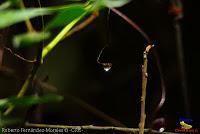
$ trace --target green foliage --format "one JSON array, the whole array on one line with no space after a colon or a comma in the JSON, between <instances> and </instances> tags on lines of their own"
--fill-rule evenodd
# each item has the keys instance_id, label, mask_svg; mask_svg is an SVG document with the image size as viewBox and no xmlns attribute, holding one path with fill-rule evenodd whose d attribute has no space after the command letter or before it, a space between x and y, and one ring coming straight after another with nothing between
<instances>
[{"instance_id":1,"label":"green foliage","mask_svg":"<svg viewBox=\"0 0 200 134\"><path fill-rule=\"evenodd\" d=\"M13 40L13 44L15 48L27 47L35 43L38 43L44 40L49 38L50 36L50 32L29 32L27 33L21 34L14 36Z\"/></svg>"},{"instance_id":2,"label":"green foliage","mask_svg":"<svg viewBox=\"0 0 200 134\"><path fill-rule=\"evenodd\" d=\"M26 20L26 19L30 19L38 16L47 15L52 13L56 11L59 11L59 13L47 27L48 28L53 28L58 26L62 26L68 23L82 14L86 9L84 5L85 4L74 4L57 7L41 8L42 7L36 8L16 9L7 9L11 4L13 2L17 2L16 0L14 1L7 1L0 5L1 12L0 13L0 29L7 27L12 25ZM97 10L101 7L119 7L124 5L130 1L128 0L99 0L101 1L93 2L89 5L94 7L96 8L92 10Z\"/></svg>"},{"instance_id":3,"label":"green foliage","mask_svg":"<svg viewBox=\"0 0 200 134\"><path fill-rule=\"evenodd\" d=\"M97 10L102 9L106 7L110 8L119 7L123 6L129 2L131 1L129 0L89 0L93 2L94 2L94 6L92 10Z\"/></svg>"},{"instance_id":4,"label":"green foliage","mask_svg":"<svg viewBox=\"0 0 200 134\"><path fill-rule=\"evenodd\" d=\"M3 10L4 10L11 6L11 2L9 1L7 1L3 3L0 5L0 11Z\"/></svg>"},{"instance_id":5,"label":"green foliage","mask_svg":"<svg viewBox=\"0 0 200 134\"><path fill-rule=\"evenodd\" d=\"M129 0L102 0L102 3L104 6L112 8L113 7L119 7L123 6L129 2L131 1Z\"/></svg>"},{"instance_id":6,"label":"green foliage","mask_svg":"<svg viewBox=\"0 0 200 134\"><path fill-rule=\"evenodd\" d=\"M12 6L12 5L16 5L19 1L20 0L8 0L4 2L0 5L0 10L4 10Z\"/></svg>"},{"instance_id":7,"label":"green foliage","mask_svg":"<svg viewBox=\"0 0 200 134\"><path fill-rule=\"evenodd\" d=\"M42 61L48 53L57 45L59 41L63 39L63 38L72 28L78 21L79 23L79 19L80 20L86 15L84 14L75 19L63 28L59 34L44 48L42 52Z\"/></svg>"},{"instance_id":8,"label":"green foliage","mask_svg":"<svg viewBox=\"0 0 200 134\"><path fill-rule=\"evenodd\" d=\"M63 100L63 97L58 95L51 94L49 95L45 95L40 97L38 96L25 96L20 98L16 97L12 97L8 98L0 99L0 109L2 109L6 108L10 106L30 106L36 104L46 103L53 102L58 102Z\"/></svg>"},{"instance_id":9,"label":"green foliage","mask_svg":"<svg viewBox=\"0 0 200 134\"><path fill-rule=\"evenodd\" d=\"M42 61L46 55L58 44L60 40L62 40L65 35L70 31L73 26L77 23L87 14L93 11L95 11L101 9L103 8L101 7L117 7L122 6L130 1L128 0L114 0L116 1L110 0L95 0L97 1L90 0L91 3L86 6L85 9L86 10L80 9L84 7L75 7L78 8L80 10L79 14L76 14L74 11L76 10L73 8L71 8L67 10L69 14L71 9L71 18L73 16L74 18L69 24L65 26L57 36L43 49L42 56ZM53 25L54 23L54 26L64 24L67 22L62 22L63 20L65 21L65 18L64 20L66 14L65 12L62 12L55 18L56 19L49 24ZM78 16L75 16L76 15Z\"/></svg>"},{"instance_id":10,"label":"green foliage","mask_svg":"<svg viewBox=\"0 0 200 134\"><path fill-rule=\"evenodd\" d=\"M15 35L12 41L15 48L27 47L40 42L50 37L50 33L49 31L55 28L60 27L64 27L55 37L50 43L45 46L42 52L42 61L46 56L66 35L70 30L86 16L92 13L92 12L101 10L107 7L110 8L116 7L120 7L128 3L131 0L89 0L84 3L80 0L69 0L75 3L69 4L59 6L47 7L23 8L25 9L16 8L19 4L20 0L7 0L0 5L0 30L6 28L15 24L20 23L33 18L46 15L51 15L54 13L56 13L54 18L48 22L46 26L42 27L44 31L34 32L22 33L18 35ZM62 96L50 94L51 95L37 96L33 96L15 97L11 97L0 99L0 127L3 125L9 125L20 121L17 119L5 117L1 117L1 112L7 108L8 112L11 107L21 106L30 106L32 105L53 102L60 102L63 98ZM12 8L14 4L14 8Z\"/></svg>"},{"instance_id":11,"label":"green foliage","mask_svg":"<svg viewBox=\"0 0 200 134\"><path fill-rule=\"evenodd\" d=\"M128 3L130 1L128 0L89 0L88 2L84 3L68 4L68 5L52 7L41 8L41 7L36 8L16 9L9 9L10 6L19 2L19 0L8 0L6 1L0 5L0 11L1 9L0 16L0 29L10 26L17 23L25 21L25 20L40 16L47 15L57 12L57 15L49 22L45 28L45 30L50 30L54 28L69 25L68 27L70 27L67 32L78 22L82 19L80 19L75 23L73 22L78 18L82 18L83 14L86 15L86 13L88 13L105 8L106 7L119 7L124 5ZM20 47L29 46L33 44L38 43L43 40L48 38L49 37L49 33L44 31L44 35L42 32L35 32L33 33L28 33L14 36L13 43L14 47L18 48ZM62 36L56 44L63 38ZM69 26L73 23L74 23L72 26Z\"/></svg>"},{"instance_id":12,"label":"green foliage","mask_svg":"<svg viewBox=\"0 0 200 134\"><path fill-rule=\"evenodd\" d=\"M20 10L18 9L10 9L2 10L0 13L0 29L7 27L20 22L24 21L28 19L33 18L38 16L50 14L52 11L47 8L30 8L28 9L23 9L25 10L21 9Z\"/></svg>"},{"instance_id":13,"label":"green foliage","mask_svg":"<svg viewBox=\"0 0 200 134\"><path fill-rule=\"evenodd\" d=\"M0 126L4 126L11 125L18 124L22 122L22 119L11 117L6 116L2 116L0 119Z\"/></svg>"},{"instance_id":14,"label":"green foliage","mask_svg":"<svg viewBox=\"0 0 200 134\"><path fill-rule=\"evenodd\" d=\"M58 14L54 19L49 22L45 29L51 29L57 27L64 26L68 24L75 19L80 16L85 12L86 12L85 6L82 4L75 4L71 5L64 9L60 10Z\"/></svg>"}]
</instances>

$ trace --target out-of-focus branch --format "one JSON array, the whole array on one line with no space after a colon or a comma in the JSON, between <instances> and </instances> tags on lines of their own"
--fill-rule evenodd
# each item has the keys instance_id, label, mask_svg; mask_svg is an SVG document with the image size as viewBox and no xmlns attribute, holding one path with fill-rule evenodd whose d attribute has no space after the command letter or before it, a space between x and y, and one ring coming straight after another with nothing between
<instances>
[{"instance_id":1,"label":"out-of-focus branch","mask_svg":"<svg viewBox=\"0 0 200 134\"><path fill-rule=\"evenodd\" d=\"M3 60L4 48L3 50L4 46L4 42L5 36L4 38L5 33L4 32L6 31L2 30L0 32L0 68L1 68Z\"/></svg>"},{"instance_id":2,"label":"out-of-focus branch","mask_svg":"<svg viewBox=\"0 0 200 134\"><path fill-rule=\"evenodd\" d=\"M22 87L17 95L18 98L22 97L25 93L29 86L31 82L33 77L32 77L31 73L25 81ZM9 114L13 111L14 107L14 105L13 107L12 105L8 107L3 114L5 116Z\"/></svg>"},{"instance_id":3,"label":"out-of-focus branch","mask_svg":"<svg viewBox=\"0 0 200 134\"><path fill-rule=\"evenodd\" d=\"M116 14L118 15L126 21L129 25L133 27L133 29L135 29L144 37L147 42L147 43L152 44L152 42L150 38L139 26L128 17L124 14L118 10L114 8L110 8L111 10L112 11Z\"/></svg>"},{"instance_id":4,"label":"out-of-focus branch","mask_svg":"<svg viewBox=\"0 0 200 134\"><path fill-rule=\"evenodd\" d=\"M38 53L36 62L34 62L35 64L32 70L32 71L27 78L24 83L17 96L18 97L22 97L25 93L27 89L32 81L38 68L41 63L39 62L43 61L41 59L42 57L41 52L42 54L41 48L39 48L39 52ZM98 12L96 12L87 19L82 23L81 23L75 27L65 36L69 36L76 32L80 30L89 24L98 16ZM27 19L26 23L27 29L31 32L35 31L29 19L28 21ZM7 115L12 111L14 107L12 106L11 106L2 114ZM24 7L23 1L21 4L22 7ZM20 58L22 58L21 56Z\"/></svg>"},{"instance_id":5,"label":"out-of-focus branch","mask_svg":"<svg viewBox=\"0 0 200 134\"><path fill-rule=\"evenodd\" d=\"M36 73L40 65L41 61L41 52L38 52L36 60L34 63L35 63L30 74L29 74L27 78L23 84L17 95L18 98L23 97L26 92L32 81L35 76ZM29 19L28 17L26 21L26 26L29 32L33 32L35 31L32 25L30 20ZM9 114L13 111L14 107L14 105L13 107L12 105L8 107L3 114L4 116ZM20 6L22 9L22 11L24 7L25 8L23 1L23 0L20 1ZM20 57L21 59L23 58L21 57ZM19 56L18 57L19 59Z\"/></svg>"},{"instance_id":6,"label":"out-of-focus branch","mask_svg":"<svg viewBox=\"0 0 200 134\"><path fill-rule=\"evenodd\" d=\"M36 62L35 58L34 60L30 60L25 58L14 52L9 48L4 46L5 51L6 50L21 60L22 60L28 63L35 63Z\"/></svg>"},{"instance_id":7,"label":"out-of-focus branch","mask_svg":"<svg viewBox=\"0 0 200 134\"><path fill-rule=\"evenodd\" d=\"M161 95L161 99L155 111L156 114L159 110L160 110L163 105L165 101L166 95L166 89L165 85L164 78L161 66L159 57L156 51L153 51L153 54L156 60L156 64L158 69L161 81L161 93L162 91ZM142 29L134 22L127 16L118 10L114 8L111 8L112 11L118 15L123 19L131 26L132 26L132 28L138 31L145 39L148 43L149 44L153 44L152 41L145 31ZM146 114L141 114L143 122L142 120L143 124L145 120L144 116ZM144 105L142 103L141 109ZM143 85L146 85L144 81ZM143 111L145 111L145 109L141 110ZM179 17L181 17L180 15ZM151 46L152 48L152 45Z\"/></svg>"},{"instance_id":8,"label":"out-of-focus branch","mask_svg":"<svg viewBox=\"0 0 200 134\"><path fill-rule=\"evenodd\" d=\"M85 20L73 28L71 29L73 30L71 30L66 34L64 38L70 36L75 33L79 31L89 25L90 23L94 21L94 19L98 17L99 16L99 12L97 11L96 11L92 14L90 14L92 15Z\"/></svg>"},{"instance_id":9,"label":"out-of-focus branch","mask_svg":"<svg viewBox=\"0 0 200 134\"><path fill-rule=\"evenodd\" d=\"M28 31L30 32L34 32L35 30L29 18L28 17L25 21L26 26ZM25 7L23 0L20 0L20 4L19 2L20 7L22 10L26 8Z\"/></svg>"},{"instance_id":10,"label":"out-of-focus branch","mask_svg":"<svg viewBox=\"0 0 200 134\"><path fill-rule=\"evenodd\" d=\"M175 33L176 40L177 52L178 62L180 73L180 82L182 90L183 100L185 108L186 115L189 116L190 112L190 109L188 96L188 92L186 72L185 64L184 59L184 50L182 40L182 34L181 23L181 19L183 19L183 7L182 0L171 0L171 4L169 8L169 13L171 13L174 17L174 22L173 20Z\"/></svg>"},{"instance_id":11,"label":"out-of-focus branch","mask_svg":"<svg viewBox=\"0 0 200 134\"><path fill-rule=\"evenodd\" d=\"M3 46L1 46L0 49L0 66L2 62L3 53L3 49L7 50L9 52L18 58L24 61L29 63L33 63L37 61L35 60L29 60L13 52L10 48ZM25 21L26 26L28 31L30 32L34 32L35 30L29 18L28 17ZM21 9L23 9L21 10L25 9L25 6L23 0L21 0L19 4Z\"/></svg>"},{"instance_id":12,"label":"out-of-focus branch","mask_svg":"<svg viewBox=\"0 0 200 134\"><path fill-rule=\"evenodd\" d=\"M138 128L127 128L121 127L105 126L96 126L90 125L76 126L60 125L56 125L42 124L38 124L26 123L25 126L28 127L45 128L56 128L65 129L65 131L69 131L70 133L70 129L76 130L82 132L84 132L84 130L89 130L104 131L108 131L106 130L110 131L110 130L126 133L138 134L139 130ZM168 132L161 132L163 133L153 130L152 132L156 134L174 134L176 133ZM144 129L145 132L149 132L149 129Z\"/></svg>"}]
</instances>

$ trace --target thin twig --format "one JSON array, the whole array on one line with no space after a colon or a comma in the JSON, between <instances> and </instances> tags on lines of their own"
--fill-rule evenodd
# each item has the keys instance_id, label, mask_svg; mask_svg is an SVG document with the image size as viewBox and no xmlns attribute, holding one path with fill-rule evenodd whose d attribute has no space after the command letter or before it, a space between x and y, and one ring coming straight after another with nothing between
<instances>
[{"instance_id":1,"label":"thin twig","mask_svg":"<svg viewBox=\"0 0 200 134\"><path fill-rule=\"evenodd\" d=\"M25 93L27 89L32 81L38 69L40 64L44 57L44 55L42 55L43 49L43 47L40 47L39 50L37 57L37 59L34 66L33 67L32 71L28 76L19 92L17 96L18 97L22 97ZM82 24L80 24L77 28L75 27L73 31L69 34L71 35L86 26L98 16L98 12L97 12L93 14L93 17L89 18L91 19L86 20L86 22ZM30 21L30 20L27 19L26 24L27 28L30 32L34 31L34 29ZM12 111L14 107L12 106L11 106L2 114L7 115ZM23 1L20 5L25 8L23 3ZM82 16L81 17L77 19L77 23L79 20ZM51 50L46 49L49 51ZM41 55L40 53L41 51Z\"/></svg>"},{"instance_id":2,"label":"thin twig","mask_svg":"<svg viewBox=\"0 0 200 134\"><path fill-rule=\"evenodd\" d=\"M143 55L143 59L142 72L142 88L141 103L141 112L139 127L140 131L139 129L139 134L144 134L144 129L146 116L145 111L145 104L146 94L147 78L148 77L147 68L148 62L147 57L149 50L154 46L152 45L148 45L145 50Z\"/></svg>"},{"instance_id":3,"label":"thin twig","mask_svg":"<svg viewBox=\"0 0 200 134\"><path fill-rule=\"evenodd\" d=\"M160 75L161 90L161 97L159 102L155 110L155 113L157 113L162 107L163 106L166 99L166 88L165 83L164 76L161 66L159 57L155 48L154 47L154 51L152 52L156 60L156 63L159 75Z\"/></svg>"},{"instance_id":4,"label":"thin twig","mask_svg":"<svg viewBox=\"0 0 200 134\"><path fill-rule=\"evenodd\" d=\"M160 62L160 60L156 51L153 51L153 54L156 60L156 64L158 69L161 81L161 98L159 103L157 107L156 108L155 113L156 113L160 110L163 105L165 101L166 95L166 88L164 80L164 76L162 70ZM123 19L131 26L134 28L132 29L135 29L145 38L148 43L148 44L152 44L152 40L150 38L139 26L128 17L118 10L114 8L111 8L112 11L118 15Z\"/></svg>"},{"instance_id":5,"label":"thin twig","mask_svg":"<svg viewBox=\"0 0 200 134\"><path fill-rule=\"evenodd\" d=\"M4 48L4 39L6 39L2 36L6 33L2 33L5 31L3 30L1 31L0 32L0 68L1 68L3 61L3 57L4 51L3 46Z\"/></svg>"},{"instance_id":6,"label":"thin twig","mask_svg":"<svg viewBox=\"0 0 200 134\"><path fill-rule=\"evenodd\" d=\"M128 17L124 14L118 10L114 8L110 8L114 13L118 15L126 21L127 23L133 27L133 29L136 29L147 41L147 43L152 44L152 42L150 38L139 26Z\"/></svg>"},{"instance_id":7,"label":"thin twig","mask_svg":"<svg viewBox=\"0 0 200 134\"><path fill-rule=\"evenodd\" d=\"M161 66L160 61L160 59L157 52L155 48L154 49L152 52L156 60L156 64L160 78L161 93L161 97L159 102L152 115L152 119L150 123L150 129L154 128L153 127L154 122L157 120L156 117L156 116L163 106L166 100L166 88L164 76Z\"/></svg>"},{"instance_id":8,"label":"thin twig","mask_svg":"<svg viewBox=\"0 0 200 134\"><path fill-rule=\"evenodd\" d=\"M34 78L37 71L41 62L41 52L38 52L37 58L35 63L31 72L28 76L24 83L23 84L17 95L18 98L23 97L31 83ZM31 32L35 31L32 25L30 20L29 19L28 17L26 21L26 26L28 31ZM11 113L13 111L14 107L14 105L13 107L12 105L8 107L3 114L3 115L7 115ZM20 6L22 9L25 8L23 1L23 0L20 1ZM14 55L18 57L18 58L21 57L19 58L24 59L20 56L18 55ZM8 48L7 50L9 50Z\"/></svg>"},{"instance_id":9,"label":"thin twig","mask_svg":"<svg viewBox=\"0 0 200 134\"><path fill-rule=\"evenodd\" d=\"M30 32L34 32L35 30L29 18L28 17L25 21L26 26L28 31ZM21 10L25 9L25 6L23 0L21 0L19 4L21 9L23 9Z\"/></svg>"},{"instance_id":10,"label":"thin twig","mask_svg":"<svg viewBox=\"0 0 200 134\"><path fill-rule=\"evenodd\" d=\"M74 25L80 21L87 13L85 11L83 14L72 21L63 28L56 36L56 37L45 46L42 53L42 59L40 60L44 61L43 60L47 55L48 53L52 51L52 50L63 38L74 26Z\"/></svg>"},{"instance_id":11,"label":"thin twig","mask_svg":"<svg viewBox=\"0 0 200 134\"><path fill-rule=\"evenodd\" d=\"M88 8L91 8L80 15L80 16L76 18L64 27L56 36L51 42L44 47L42 54L42 60L44 59L49 52L51 52L51 51L63 38L67 36L76 24L81 20L90 12L87 12L91 9L96 8L98 1L95 1L93 5ZM79 31L80 30L86 26L98 16L99 15L94 13L93 15L95 16L92 16L87 20L83 23L78 26L78 27L74 29L70 35L75 32ZM98 11L95 12L98 13Z\"/></svg>"},{"instance_id":12,"label":"thin twig","mask_svg":"<svg viewBox=\"0 0 200 134\"><path fill-rule=\"evenodd\" d=\"M107 42L106 46L110 46L111 44L111 23L110 25L111 21L110 18L111 10L112 9L108 8L106 19L106 30L107 28L106 32L107 36L106 34L107 38Z\"/></svg>"},{"instance_id":13,"label":"thin twig","mask_svg":"<svg viewBox=\"0 0 200 134\"><path fill-rule=\"evenodd\" d=\"M23 57L18 54L14 53L10 48L3 46L4 47L0 49L5 49L6 50L18 58L26 62L33 63L37 61L35 60L29 60ZM29 18L28 17L25 21L26 26L28 31L30 32L34 32L35 30ZM23 0L21 0L19 4L20 7L23 11L25 8L25 6Z\"/></svg>"},{"instance_id":14,"label":"thin twig","mask_svg":"<svg viewBox=\"0 0 200 134\"><path fill-rule=\"evenodd\" d=\"M32 74L28 75L28 77L25 81L22 87L17 95L18 98L22 97L25 93L29 86L32 80L33 76L31 75ZM9 114L13 111L14 107L14 105L13 107L12 105L8 107L3 114L5 116Z\"/></svg>"},{"instance_id":15,"label":"thin twig","mask_svg":"<svg viewBox=\"0 0 200 134\"><path fill-rule=\"evenodd\" d=\"M94 11L96 12L92 13L90 17L89 17L85 20L73 28L71 29L73 30L71 30L66 34L64 38L70 36L75 33L86 27L88 25L93 21L95 21L93 20L99 16L99 12L98 11Z\"/></svg>"},{"instance_id":16,"label":"thin twig","mask_svg":"<svg viewBox=\"0 0 200 134\"><path fill-rule=\"evenodd\" d=\"M21 60L22 60L29 63L35 63L36 62L35 58L34 60L30 60L25 58L14 52L9 48L4 46L5 51L6 50Z\"/></svg>"},{"instance_id":17,"label":"thin twig","mask_svg":"<svg viewBox=\"0 0 200 134\"><path fill-rule=\"evenodd\" d=\"M3 58L3 56L4 50L2 46L0 46L0 67L1 69Z\"/></svg>"},{"instance_id":18,"label":"thin twig","mask_svg":"<svg viewBox=\"0 0 200 134\"><path fill-rule=\"evenodd\" d=\"M138 128L127 128L121 127L105 126L96 126L90 125L76 126L60 125L54 125L44 124L40 124L26 123L25 126L29 127L44 128L53 128L68 129L75 129L83 132L85 130L91 130L104 131L111 130L120 132L129 133L138 134L139 130ZM163 133L154 130L151 132L161 134L174 134L176 133L168 132L161 132ZM149 129L144 129L145 132L149 132Z\"/></svg>"}]
</instances>

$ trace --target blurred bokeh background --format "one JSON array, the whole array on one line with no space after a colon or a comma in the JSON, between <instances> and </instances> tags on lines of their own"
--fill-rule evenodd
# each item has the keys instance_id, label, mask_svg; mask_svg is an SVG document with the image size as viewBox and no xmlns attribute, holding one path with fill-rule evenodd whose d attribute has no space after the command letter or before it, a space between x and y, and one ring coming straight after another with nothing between
<instances>
[{"instance_id":1,"label":"blurred bokeh background","mask_svg":"<svg viewBox=\"0 0 200 134\"><path fill-rule=\"evenodd\" d=\"M129 127L138 127L140 111L141 77L142 54L147 44L141 35L118 16L111 12L110 17L110 37L111 43L104 49L100 61L113 63L110 71L105 72L102 67L96 60L102 48L108 44L107 36L108 32L106 25L107 10L100 11L100 16L92 23L84 29L59 43L59 44L47 57L37 73L37 77L41 79L46 76L50 77L48 83L55 86L57 89L56 93L63 95L65 98L63 102L59 103L46 104L40 107L41 112L40 121L44 123L55 124L82 125L90 124L97 125L113 125L104 118L100 117L95 111L90 109L85 103L87 103L119 121ZM184 59L187 83L187 97L184 97L184 92L181 83L180 67L177 54L176 35L174 25L173 16L169 14L169 1L165 0L153 0L149 1L141 0L135 0L121 8L118 9L128 16L142 28L151 38L154 41L155 47L159 55L160 61L164 76L166 87L166 101L164 105L158 113L154 113L161 97L160 79L158 69L156 65L155 57L150 52L149 59L149 78L147 90L146 110L147 116L147 126L149 126L152 120L162 117L166 120L165 126L167 130L172 131L177 127L177 121L182 117L194 119L194 127L199 127L199 111L198 107L199 79L199 52L197 48L199 43L198 38L198 26L196 21L197 5L194 1L183 1L184 13L184 17L180 22L182 30L182 37L184 53ZM26 63L18 59L11 54L5 51L3 57L3 64L14 71L15 77L6 75L1 71L0 78L0 97L3 98L12 95L16 95L26 77L30 71L32 64ZM23 23L1 31L0 36L0 42L8 47L12 48L11 38L15 34L26 30ZM34 57L36 53L36 48L34 47L15 50L19 54L30 59ZM34 19L33 23L36 28L41 29L41 19ZM24 109L15 110L13 115L26 113ZM42 1L42 5L52 5L56 2L50 1L51 2ZM32 6L38 4L35 2L27 2L26 5ZM52 33L57 33L61 29L55 29Z\"/></svg>"}]
</instances>

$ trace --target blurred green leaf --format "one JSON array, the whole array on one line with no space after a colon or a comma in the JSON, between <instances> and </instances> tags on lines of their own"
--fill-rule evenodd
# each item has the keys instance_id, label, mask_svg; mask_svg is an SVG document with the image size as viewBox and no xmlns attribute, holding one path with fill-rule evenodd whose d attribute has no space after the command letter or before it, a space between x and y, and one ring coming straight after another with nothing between
<instances>
[{"instance_id":1,"label":"blurred green leaf","mask_svg":"<svg viewBox=\"0 0 200 134\"><path fill-rule=\"evenodd\" d=\"M13 5L17 4L19 1L20 0L8 0L0 4L0 10L4 10Z\"/></svg>"},{"instance_id":2,"label":"blurred green leaf","mask_svg":"<svg viewBox=\"0 0 200 134\"><path fill-rule=\"evenodd\" d=\"M91 0L92 3L86 7L90 7L92 6L94 8L85 8L85 4L72 4L61 6L54 7L40 8L36 8L16 9L5 9L11 4L7 3L3 3L6 5L1 5L0 7L6 10L1 10L0 15L0 29L13 25L13 24L21 22L27 20L25 19L30 19L38 16L47 15L57 11L59 11L58 15L56 16L54 20L53 20L48 24L47 28L53 28L58 26L62 26L67 24L87 10L88 11L92 9L93 10L91 11L100 9L103 7L120 7L128 3L131 0L101 0L95 1L97 0ZM6 1L9 2L15 2L18 0L9 0L11 1Z\"/></svg>"},{"instance_id":3,"label":"blurred green leaf","mask_svg":"<svg viewBox=\"0 0 200 134\"><path fill-rule=\"evenodd\" d=\"M8 102L8 99L6 98L4 99L0 99L0 107L4 105Z\"/></svg>"},{"instance_id":4,"label":"blurred green leaf","mask_svg":"<svg viewBox=\"0 0 200 134\"><path fill-rule=\"evenodd\" d=\"M89 0L93 2L94 2L94 8L93 6L92 10L99 10L104 8L105 7L113 8L116 7L121 7L125 5L126 4L132 0L98 0L100 1L94 0Z\"/></svg>"},{"instance_id":5,"label":"blurred green leaf","mask_svg":"<svg viewBox=\"0 0 200 134\"><path fill-rule=\"evenodd\" d=\"M12 2L8 1L3 2L0 6L0 11L5 9L11 6L12 4Z\"/></svg>"},{"instance_id":6,"label":"blurred green leaf","mask_svg":"<svg viewBox=\"0 0 200 134\"><path fill-rule=\"evenodd\" d=\"M18 124L22 122L22 119L12 117L2 116L0 120L0 122L1 126L5 126L10 125Z\"/></svg>"},{"instance_id":7,"label":"blurred green leaf","mask_svg":"<svg viewBox=\"0 0 200 134\"><path fill-rule=\"evenodd\" d=\"M103 4L107 6L108 7L112 8L113 7L119 7L123 6L129 2L131 1L129 0L102 0Z\"/></svg>"},{"instance_id":8,"label":"blurred green leaf","mask_svg":"<svg viewBox=\"0 0 200 134\"><path fill-rule=\"evenodd\" d=\"M76 18L84 9L84 4L67 4L69 5L51 7L41 8L35 8L17 9L9 9L1 10L0 15L0 29L10 26L16 23L22 22L28 19L30 19L39 16L48 15L55 12L60 12L64 13L69 12L69 16L68 21L73 20L73 18ZM2 7L3 9L6 8L7 5ZM60 18L61 17L58 17L58 21ZM72 19L69 18L73 17L72 18ZM59 21L60 24L61 21ZM64 23L63 21L61 22L63 23ZM64 19L60 19L62 20ZM67 21L66 23L68 23ZM65 24L61 24L63 25ZM62 15L63 17L63 14Z\"/></svg>"},{"instance_id":9,"label":"blurred green leaf","mask_svg":"<svg viewBox=\"0 0 200 134\"><path fill-rule=\"evenodd\" d=\"M50 37L50 33L48 32L29 32L27 33L21 34L14 36L13 40L13 44L15 48L17 48L26 47L31 45L35 43L38 43L44 40L49 38Z\"/></svg>"},{"instance_id":10,"label":"blurred green leaf","mask_svg":"<svg viewBox=\"0 0 200 134\"><path fill-rule=\"evenodd\" d=\"M83 14L86 10L84 4L75 4L71 5L64 9L61 9L58 14L53 20L48 23L45 29L50 29L61 26L65 26L66 25L75 19Z\"/></svg>"},{"instance_id":11,"label":"blurred green leaf","mask_svg":"<svg viewBox=\"0 0 200 134\"><path fill-rule=\"evenodd\" d=\"M36 104L46 103L53 102L58 102L63 100L63 97L59 95L49 94L51 95L38 96L25 96L20 98L14 97L7 98L3 99L0 99L0 109L6 108L10 106L30 106Z\"/></svg>"},{"instance_id":12,"label":"blurred green leaf","mask_svg":"<svg viewBox=\"0 0 200 134\"><path fill-rule=\"evenodd\" d=\"M71 30L73 26L81 20L87 13L86 11L84 14L83 12L83 14L72 21L63 28L59 34L57 34L57 35L50 43L45 46L42 52L42 61L50 51L58 44L60 40L62 40L65 35Z\"/></svg>"},{"instance_id":13,"label":"blurred green leaf","mask_svg":"<svg viewBox=\"0 0 200 134\"><path fill-rule=\"evenodd\" d=\"M18 9L14 10L15 9L11 10L2 10L0 13L0 29L13 25L13 24L21 22L29 18L29 19L32 18L39 16L44 15L50 14L52 11L47 8L29 8L27 9L22 9L16 10Z\"/></svg>"},{"instance_id":14,"label":"blurred green leaf","mask_svg":"<svg viewBox=\"0 0 200 134\"><path fill-rule=\"evenodd\" d=\"M6 0L9 1L13 4L12 5L20 4L18 3L22 0Z\"/></svg>"}]
</instances>

